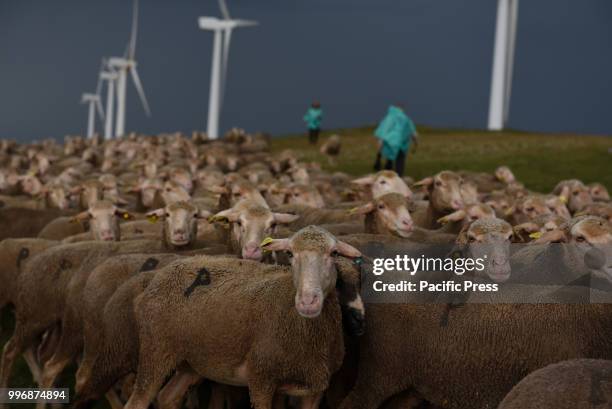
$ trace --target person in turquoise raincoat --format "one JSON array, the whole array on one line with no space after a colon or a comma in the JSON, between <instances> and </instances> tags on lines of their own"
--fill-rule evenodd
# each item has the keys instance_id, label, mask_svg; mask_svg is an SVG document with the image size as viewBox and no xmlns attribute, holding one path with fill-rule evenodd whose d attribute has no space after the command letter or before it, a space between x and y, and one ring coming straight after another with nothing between
<instances>
[{"instance_id":1,"label":"person in turquoise raincoat","mask_svg":"<svg viewBox=\"0 0 612 409\"><path fill-rule=\"evenodd\" d=\"M375 130L375 135L379 140L379 149L375 165L377 171L381 169L381 157L386 159L385 169L395 170L399 176L403 176L406 157L412 142L414 140L415 150L418 143L418 134L413 122L405 113L402 107L398 104L394 104L389 107L386 115Z\"/></svg>"},{"instance_id":2,"label":"person in turquoise raincoat","mask_svg":"<svg viewBox=\"0 0 612 409\"><path fill-rule=\"evenodd\" d=\"M311 144L317 144L319 135L321 129L321 125L323 114L320 103L318 102L313 102L311 106L308 110L303 118L307 125L309 133L309 140Z\"/></svg>"}]
</instances>

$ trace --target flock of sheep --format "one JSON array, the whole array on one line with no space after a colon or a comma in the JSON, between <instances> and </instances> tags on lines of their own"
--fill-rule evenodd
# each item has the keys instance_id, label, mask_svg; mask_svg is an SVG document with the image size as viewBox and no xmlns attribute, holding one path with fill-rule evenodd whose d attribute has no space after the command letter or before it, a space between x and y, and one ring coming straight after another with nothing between
<instances>
[{"instance_id":1,"label":"flock of sheep","mask_svg":"<svg viewBox=\"0 0 612 409\"><path fill-rule=\"evenodd\" d=\"M0 140L0 308L12 307L16 325L3 350L0 368L0 388L8 387L16 359L23 356L38 388L56 387L59 375L72 364L77 363L74 406L80 408L105 398L113 408L188 407L272 409L285 407L358 409L393 408L612 408L612 323L612 304L523 304L433 303L365 304L360 295L361 276L367 272L372 242L414 253L426 245L451 244L465 253L487 244L491 255L481 280L512 283L514 261L524 264L520 285L531 285L553 294L546 282L530 282L529 268L551 245L567 243L557 258L567 274L612 275L612 203L604 185L562 180L550 195L527 190L506 166L490 174L446 170L416 182L387 170L355 179L346 174L324 172L316 163L303 163L293 151L270 154L268 137L233 129L221 141L208 141L203 134L144 136L135 135L108 141L69 136L61 145L52 140L26 144ZM338 137L322 149L335 157L339 152ZM525 243L514 255L510 243Z\"/></svg>"}]
</instances>

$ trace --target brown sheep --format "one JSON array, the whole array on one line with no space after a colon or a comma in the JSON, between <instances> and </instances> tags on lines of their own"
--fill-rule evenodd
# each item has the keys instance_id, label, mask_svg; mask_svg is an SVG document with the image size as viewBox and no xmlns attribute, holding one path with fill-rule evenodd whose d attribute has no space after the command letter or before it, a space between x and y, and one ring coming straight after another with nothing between
<instances>
[{"instance_id":1,"label":"brown sheep","mask_svg":"<svg viewBox=\"0 0 612 409\"><path fill-rule=\"evenodd\" d=\"M73 214L73 212L68 212L57 209L35 210L19 208L0 208L0 226L3 226L0 230L0 240L7 238L15 238L36 237L43 228L51 221L61 216L67 216Z\"/></svg>"},{"instance_id":2,"label":"brown sheep","mask_svg":"<svg viewBox=\"0 0 612 409\"><path fill-rule=\"evenodd\" d=\"M608 408L612 407L612 361L608 360L588 359L577 359L556 363L537 370L531 373L522 380L513 388L499 405L498 409L583 409Z\"/></svg>"},{"instance_id":3,"label":"brown sheep","mask_svg":"<svg viewBox=\"0 0 612 409\"><path fill-rule=\"evenodd\" d=\"M447 304L369 304L366 319L367 333L360 339L359 372L354 388L341 405L340 409L376 409L385 399L398 392L413 388L428 401L447 409L472 408L494 408L518 381L534 370L561 360L585 357L612 357L612 346L608 341L612 324L612 311L609 305L479 304L466 304L449 311ZM576 338L585 342L575 343Z\"/></svg>"},{"instance_id":4,"label":"brown sheep","mask_svg":"<svg viewBox=\"0 0 612 409\"><path fill-rule=\"evenodd\" d=\"M464 181L458 174L448 171L443 171L433 176L425 178L414 185L426 188L428 193L429 203L427 207L423 209L419 209L413 214L413 218L417 226L429 229L442 227L437 220L446 215L464 207L464 199L462 193L462 185Z\"/></svg>"},{"instance_id":5,"label":"brown sheep","mask_svg":"<svg viewBox=\"0 0 612 409\"><path fill-rule=\"evenodd\" d=\"M360 185L367 186L371 186L371 194L374 199L384 194L393 192L401 194L408 198L412 197L413 193L404 181L398 176L396 172L388 170L384 170L372 175L356 179L351 182Z\"/></svg>"},{"instance_id":6,"label":"brown sheep","mask_svg":"<svg viewBox=\"0 0 612 409\"><path fill-rule=\"evenodd\" d=\"M167 274L158 273L144 293L136 308L140 331L140 355L135 388L125 408L146 408L170 371L181 362L186 362L200 376L223 382L249 386L252 405L257 409L271 408L275 393L304 395L305 408L316 408L331 375L340 365L344 354L338 302L334 290L337 275L333 259L339 255L359 258L360 252L337 240L324 230L311 226L298 232L290 239L273 240L263 245L267 250L292 251L291 275L286 267L268 266L242 260L199 257L167 267ZM211 310L226 311L224 320L217 319ZM199 317L194 323L183 322L180 317ZM246 301L246 306L238 308L235 303ZM231 313L234 317L228 321L226 313Z\"/></svg>"},{"instance_id":7,"label":"brown sheep","mask_svg":"<svg viewBox=\"0 0 612 409\"><path fill-rule=\"evenodd\" d=\"M274 235L277 225L284 224L288 224L296 220L301 216L284 213L272 212L267 206L263 206L256 202L251 200L242 200L233 207L220 212L213 216L213 220L227 220L230 224L230 251L245 259L248 259L260 261L263 257L263 253L259 245L265 237Z\"/></svg>"},{"instance_id":8,"label":"brown sheep","mask_svg":"<svg viewBox=\"0 0 612 409\"><path fill-rule=\"evenodd\" d=\"M155 223L158 219L163 219L162 236L162 240L167 249L175 249L193 247L196 242L198 235L198 219L204 219L212 215L207 211L198 209L197 207L188 201L178 201L167 205L163 208L158 209L148 212L145 216Z\"/></svg>"},{"instance_id":9,"label":"brown sheep","mask_svg":"<svg viewBox=\"0 0 612 409\"><path fill-rule=\"evenodd\" d=\"M14 301L16 321L14 333L4 347L0 369L0 387L6 387L16 357L22 352L34 346L38 337L46 331L54 329L57 323L62 320L69 293L78 293L84 285L89 274L97 264L111 255L152 252L161 252L161 242L143 240L126 242L87 242L54 246L32 258L19 276L17 297ZM42 380L54 378L57 368L63 369L62 362L46 361Z\"/></svg>"},{"instance_id":10,"label":"brown sheep","mask_svg":"<svg viewBox=\"0 0 612 409\"><path fill-rule=\"evenodd\" d=\"M82 327L80 327L78 322L64 322L62 331L73 331L72 338L82 338L82 342L85 347L82 359L76 375L76 390L80 391L85 390L92 377L98 377L102 375L92 372L97 360L107 361L110 357L99 355L103 352L104 346L115 340L105 340L105 332L100 330L103 326L103 313L107 302L121 285L135 275L160 268L182 257L172 254L132 254L130 255L113 257L103 262L92 271L83 289L81 297L76 304L68 304L67 307L75 310L66 316L80 317L82 321ZM78 344L73 350L77 351L80 349ZM82 333L78 330L82 329Z\"/></svg>"}]
</instances>

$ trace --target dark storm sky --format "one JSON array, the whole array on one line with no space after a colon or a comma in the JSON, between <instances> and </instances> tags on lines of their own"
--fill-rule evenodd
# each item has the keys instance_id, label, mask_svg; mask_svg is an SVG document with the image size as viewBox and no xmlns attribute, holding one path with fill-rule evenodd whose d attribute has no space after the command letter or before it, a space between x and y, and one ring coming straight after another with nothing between
<instances>
[{"instance_id":1,"label":"dark storm sky","mask_svg":"<svg viewBox=\"0 0 612 409\"><path fill-rule=\"evenodd\" d=\"M403 101L416 122L440 126L480 128L486 125L489 94L496 0L228 0L232 16L259 20L260 27L235 31L230 56L229 80L221 128L238 125L250 130L264 130L277 134L301 131L303 112L311 99L322 100L326 115L325 128L357 126L376 122L391 101ZM87 107L79 105L80 95L95 88L100 57L122 54L129 35L131 0L0 0L0 136L24 140L84 132ZM612 134L612 0L530 0L521 2L510 126L518 129ZM212 34L197 29L197 16L220 14L215 0L142 0L138 54L139 70L154 113L151 119L145 117L131 85L128 89L127 129L148 132L201 129L205 127L212 39Z\"/></svg>"}]
</instances>

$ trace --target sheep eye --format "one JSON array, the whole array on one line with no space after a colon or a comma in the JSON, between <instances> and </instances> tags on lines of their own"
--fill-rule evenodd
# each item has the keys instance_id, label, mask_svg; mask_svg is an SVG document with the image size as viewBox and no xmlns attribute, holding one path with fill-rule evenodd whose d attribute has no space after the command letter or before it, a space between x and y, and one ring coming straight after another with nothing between
<instances>
[{"instance_id":1,"label":"sheep eye","mask_svg":"<svg viewBox=\"0 0 612 409\"><path fill-rule=\"evenodd\" d=\"M170 214L169 213L165 213L165 217L168 218L170 217Z\"/></svg>"},{"instance_id":2,"label":"sheep eye","mask_svg":"<svg viewBox=\"0 0 612 409\"><path fill-rule=\"evenodd\" d=\"M534 210L534 207L529 207L525 209L527 210L526 211L530 212Z\"/></svg>"},{"instance_id":3,"label":"sheep eye","mask_svg":"<svg viewBox=\"0 0 612 409\"><path fill-rule=\"evenodd\" d=\"M242 222L239 220L237 222L236 220L236 224L239 226L242 226Z\"/></svg>"},{"instance_id":4,"label":"sheep eye","mask_svg":"<svg viewBox=\"0 0 612 409\"><path fill-rule=\"evenodd\" d=\"M435 186L439 187L443 185L442 184L440 181L436 181L435 184Z\"/></svg>"},{"instance_id":5,"label":"sheep eye","mask_svg":"<svg viewBox=\"0 0 612 409\"><path fill-rule=\"evenodd\" d=\"M337 250L333 250L331 253L332 258L333 257L337 257L339 256L339 252Z\"/></svg>"},{"instance_id":6,"label":"sheep eye","mask_svg":"<svg viewBox=\"0 0 612 409\"><path fill-rule=\"evenodd\" d=\"M378 204L378 209L381 210L382 210L386 207L384 205L380 204L379 206Z\"/></svg>"},{"instance_id":7,"label":"sheep eye","mask_svg":"<svg viewBox=\"0 0 612 409\"><path fill-rule=\"evenodd\" d=\"M579 194L579 192L577 191L575 191L571 193L575 196Z\"/></svg>"},{"instance_id":8,"label":"sheep eye","mask_svg":"<svg viewBox=\"0 0 612 409\"><path fill-rule=\"evenodd\" d=\"M381 184L386 184L386 181L385 180L381 180L380 183Z\"/></svg>"},{"instance_id":9,"label":"sheep eye","mask_svg":"<svg viewBox=\"0 0 612 409\"><path fill-rule=\"evenodd\" d=\"M293 258L293 253L290 251L286 251L286 253L289 258Z\"/></svg>"},{"instance_id":10,"label":"sheep eye","mask_svg":"<svg viewBox=\"0 0 612 409\"><path fill-rule=\"evenodd\" d=\"M579 242L585 242L586 240L584 236L578 236L577 238L576 236L576 241Z\"/></svg>"},{"instance_id":11,"label":"sheep eye","mask_svg":"<svg viewBox=\"0 0 612 409\"><path fill-rule=\"evenodd\" d=\"M474 237L469 237L468 241L470 242L468 243L474 243L476 242L476 238Z\"/></svg>"}]
</instances>

